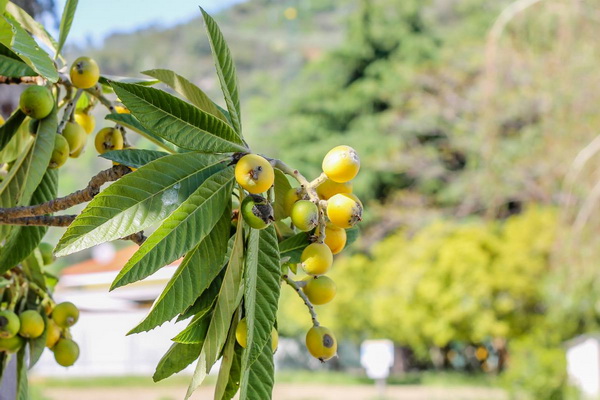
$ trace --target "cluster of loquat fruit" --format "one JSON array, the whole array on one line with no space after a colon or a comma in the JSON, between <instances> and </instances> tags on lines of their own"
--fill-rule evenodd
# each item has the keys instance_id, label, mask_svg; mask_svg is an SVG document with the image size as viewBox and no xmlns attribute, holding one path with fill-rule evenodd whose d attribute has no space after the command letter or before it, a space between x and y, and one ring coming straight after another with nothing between
<instances>
[{"instance_id":1,"label":"cluster of loquat fruit","mask_svg":"<svg viewBox=\"0 0 600 400\"><path fill-rule=\"evenodd\" d=\"M307 276L294 284L301 289L311 310L313 305L322 305L328 303L335 297L336 291L335 281L325 275L332 267L334 254L338 254L344 249L347 238L346 229L351 228L362 219L363 206L359 199L352 193L352 180L360 170L360 161L356 151L351 147L343 145L334 148L327 153L322 162L323 175L311 182L299 179L300 187L290 189L284 200L284 210L295 229L306 232L311 232L310 243L302 252L300 265ZM238 159L235 169L235 177L238 184L249 193L243 199L240 206L240 213L250 227L256 229L264 229L274 221L271 203L259 194L267 191L273 186L275 173L272 162L256 154L247 154ZM311 355L322 361L330 360L337 352L337 342L331 330L321 325L313 317L313 326L306 335L306 345ZM243 318L237 326L236 337L239 344L245 347L247 324ZM272 337L273 351L277 346L277 331L273 329ZM292 175L299 176L298 171L287 171Z\"/></svg>"},{"instance_id":2,"label":"cluster of loquat fruit","mask_svg":"<svg viewBox=\"0 0 600 400\"><path fill-rule=\"evenodd\" d=\"M80 156L84 150L87 140L87 136L93 132L95 127L95 116L88 114L93 105L82 109L76 109L74 113L69 112L65 114L66 122L60 131L56 135L49 168L58 168L65 164L69 157L76 158ZM29 129L31 134L37 134L40 121L49 116L54 108L55 102L53 92L46 86L32 85L21 93L19 105L24 114L31 118ZM89 89L95 87L99 81L100 73L97 63L89 57L80 57L74 61L70 69L70 80L73 87L80 90ZM124 148L124 140L122 132L117 127L107 127L98 131L95 138L95 148L101 154L111 150L119 150ZM114 110L119 113L128 113L127 108L117 105Z\"/></svg>"},{"instance_id":3,"label":"cluster of loquat fruit","mask_svg":"<svg viewBox=\"0 0 600 400\"><path fill-rule=\"evenodd\" d=\"M34 340L40 338L45 332L45 345L53 352L56 362L60 365L66 367L73 365L79 357L79 348L76 342L72 340L69 328L79 320L79 311L73 303L67 302L55 304L46 293L42 293L39 289L33 292L41 296L41 302L35 304L27 303L31 297L19 290L20 285L15 276L9 276L12 280L13 284L3 288L3 295L7 301L0 303L0 352L11 354L16 353L25 345L27 340ZM45 265L53 261L52 246L46 243L41 243L39 248ZM34 284L29 281L30 290ZM42 317L43 312L47 318Z\"/></svg>"}]
</instances>

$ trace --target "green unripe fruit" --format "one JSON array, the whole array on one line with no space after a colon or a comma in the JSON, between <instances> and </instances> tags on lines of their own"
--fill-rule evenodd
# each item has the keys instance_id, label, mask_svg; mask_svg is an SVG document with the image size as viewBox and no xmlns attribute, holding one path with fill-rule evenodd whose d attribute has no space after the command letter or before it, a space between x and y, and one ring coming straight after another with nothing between
<instances>
[{"instance_id":1,"label":"green unripe fruit","mask_svg":"<svg viewBox=\"0 0 600 400\"><path fill-rule=\"evenodd\" d=\"M26 338L31 338L31 339L39 337L44 331L45 326L44 321L42 317L37 311L33 310L27 310L19 315L20 321L20 326L19 335Z\"/></svg>"},{"instance_id":2,"label":"green unripe fruit","mask_svg":"<svg viewBox=\"0 0 600 400\"><path fill-rule=\"evenodd\" d=\"M69 155L72 157L77 154L78 154L85 144L87 139L87 135L84 129L78 123L68 122L65 126L62 134L68 142L69 148Z\"/></svg>"},{"instance_id":3,"label":"green unripe fruit","mask_svg":"<svg viewBox=\"0 0 600 400\"><path fill-rule=\"evenodd\" d=\"M285 216L290 216L291 214L292 209L295 203L299 200L301 200L301 195L298 191L298 188L290 188L286 193L284 199L283 205Z\"/></svg>"},{"instance_id":4,"label":"green unripe fruit","mask_svg":"<svg viewBox=\"0 0 600 400\"><path fill-rule=\"evenodd\" d=\"M269 202L263 197L256 195L250 195L245 197L241 205L241 212L245 222L252 228L257 229L263 229L270 225L274 220L273 209Z\"/></svg>"},{"instance_id":5,"label":"green unripe fruit","mask_svg":"<svg viewBox=\"0 0 600 400\"><path fill-rule=\"evenodd\" d=\"M43 86L34 85L29 87L23 91L20 97L20 107L23 112L30 117L36 119L43 119L49 115L54 107L54 99L50 90Z\"/></svg>"},{"instance_id":6,"label":"green unripe fruit","mask_svg":"<svg viewBox=\"0 0 600 400\"><path fill-rule=\"evenodd\" d=\"M60 365L66 367L72 366L77 360L79 356L79 347L76 342L70 339L62 338L56 343L52 349L56 362Z\"/></svg>"},{"instance_id":7,"label":"green unripe fruit","mask_svg":"<svg viewBox=\"0 0 600 400\"><path fill-rule=\"evenodd\" d=\"M65 164L69 156L70 151L68 141L61 135L56 134L55 139L54 148L50 159L49 168L53 169L58 168Z\"/></svg>"},{"instance_id":8,"label":"green unripe fruit","mask_svg":"<svg viewBox=\"0 0 600 400\"><path fill-rule=\"evenodd\" d=\"M0 312L0 338L6 339L11 338L16 335L19 331L20 327L20 321L18 316L13 311L5 310Z\"/></svg>"},{"instance_id":9,"label":"green unripe fruit","mask_svg":"<svg viewBox=\"0 0 600 400\"><path fill-rule=\"evenodd\" d=\"M247 330L248 330L246 318L244 316L238 323L236 330L236 340L241 347L246 348L247 344ZM277 330L273 326L271 336L271 341L272 351L275 352L278 346L278 339L279 339Z\"/></svg>"},{"instance_id":10,"label":"green unripe fruit","mask_svg":"<svg viewBox=\"0 0 600 400\"><path fill-rule=\"evenodd\" d=\"M79 311L73 303L69 302L64 302L55 306L52 312L52 318L57 325L62 328L67 328L72 326L78 321L79 315Z\"/></svg>"},{"instance_id":11,"label":"green unripe fruit","mask_svg":"<svg viewBox=\"0 0 600 400\"><path fill-rule=\"evenodd\" d=\"M302 289L313 305L322 305L330 302L335 297L336 291L336 284L332 279L326 276L314 277L310 276L302 280L306 282L306 284Z\"/></svg>"},{"instance_id":12,"label":"green unripe fruit","mask_svg":"<svg viewBox=\"0 0 600 400\"><path fill-rule=\"evenodd\" d=\"M41 242L38 247L39 250L41 254L44 265L48 265L54 262L53 246L50 244L45 242Z\"/></svg>"},{"instance_id":13,"label":"green unripe fruit","mask_svg":"<svg viewBox=\"0 0 600 400\"><path fill-rule=\"evenodd\" d=\"M294 225L300 230L305 231L309 231L313 229L317 226L319 218L319 211L317 205L311 201L307 200L300 200L293 204L291 211L291 218Z\"/></svg>"},{"instance_id":14,"label":"green unripe fruit","mask_svg":"<svg viewBox=\"0 0 600 400\"><path fill-rule=\"evenodd\" d=\"M60 329L52 319L49 319L48 322L47 326L46 341L46 347L51 348L57 343L60 338L61 334L61 330Z\"/></svg>"},{"instance_id":15,"label":"green unripe fruit","mask_svg":"<svg viewBox=\"0 0 600 400\"><path fill-rule=\"evenodd\" d=\"M25 341L22 337L16 335L10 338L0 338L0 352L4 351L10 354L15 353L24 345Z\"/></svg>"}]
</instances>

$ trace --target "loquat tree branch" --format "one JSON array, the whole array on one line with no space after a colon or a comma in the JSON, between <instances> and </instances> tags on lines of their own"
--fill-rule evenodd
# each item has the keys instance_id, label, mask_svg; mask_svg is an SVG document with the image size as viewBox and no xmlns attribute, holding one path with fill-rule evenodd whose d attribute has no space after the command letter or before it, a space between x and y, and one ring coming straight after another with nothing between
<instances>
[{"instance_id":1,"label":"loquat tree branch","mask_svg":"<svg viewBox=\"0 0 600 400\"><path fill-rule=\"evenodd\" d=\"M36 205L7 208L0 208L0 224L15 224L7 221L21 219L25 217L44 216L59 211L65 210L79 204L90 201L100 192L101 186L105 183L117 180L123 176L131 172L131 169L123 165L116 165L108 169L102 171L93 177L89 182L86 188L74 192L66 196L54 199L48 202ZM48 225L51 226L68 226L67 225ZM36 225L32 221L31 225Z\"/></svg>"},{"instance_id":2,"label":"loquat tree branch","mask_svg":"<svg viewBox=\"0 0 600 400\"><path fill-rule=\"evenodd\" d=\"M0 84L34 84L41 85L46 81L40 76L36 76L14 77L9 77L0 75Z\"/></svg>"},{"instance_id":3,"label":"loquat tree branch","mask_svg":"<svg viewBox=\"0 0 600 400\"><path fill-rule=\"evenodd\" d=\"M312 304L306 295L301 289L300 284L292 279L287 275L283 275L283 280L296 291L307 307L311 316L313 326L317 327L320 325L318 321L316 312Z\"/></svg>"},{"instance_id":4,"label":"loquat tree branch","mask_svg":"<svg viewBox=\"0 0 600 400\"><path fill-rule=\"evenodd\" d=\"M73 221L76 217L76 215L61 215L57 216L43 215L38 216L34 216L11 218L0 220L0 225L8 225L31 226L41 226L64 227L69 226Z\"/></svg>"}]
</instances>

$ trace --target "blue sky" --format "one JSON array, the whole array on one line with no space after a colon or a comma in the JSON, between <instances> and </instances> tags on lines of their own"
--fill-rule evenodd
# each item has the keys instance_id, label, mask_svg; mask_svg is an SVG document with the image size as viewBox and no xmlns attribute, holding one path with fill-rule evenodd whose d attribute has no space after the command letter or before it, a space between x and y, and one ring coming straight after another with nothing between
<instances>
[{"instance_id":1,"label":"blue sky","mask_svg":"<svg viewBox=\"0 0 600 400\"><path fill-rule=\"evenodd\" d=\"M94 44L98 44L109 34L116 31L123 32L129 32L151 24L158 24L166 27L189 20L200 15L199 4L209 12L214 12L235 3L241 2L243 0L79 0L76 16L69 35L68 43L84 43L90 38ZM60 16L66 0L57 0L58 14Z\"/></svg>"}]
</instances>

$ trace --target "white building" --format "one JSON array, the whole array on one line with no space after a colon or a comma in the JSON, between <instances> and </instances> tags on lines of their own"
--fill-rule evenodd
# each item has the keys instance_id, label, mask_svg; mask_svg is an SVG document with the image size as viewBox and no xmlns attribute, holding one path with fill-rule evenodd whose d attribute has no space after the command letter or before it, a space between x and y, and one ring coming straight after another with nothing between
<instances>
[{"instance_id":1,"label":"white building","mask_svg":"<svg viewBox=\"0 0 600 400\"><path fill-rule=\"evenodd\" d=\"M566 350L567 370L570 383L579 389L582 395L587 399L600 399L600 334L596 335L582 335L575 338L566 343L567 351Z\"/></svg>"},{"instance_id":2,"label":"white building","mask_svg":"<svg viewBox=\"0 0 600 400\"><path fill-rule=\"evenodd\" d=\"M160 359L172 343L171 339L185 327L187 323L166 323L150 332L126 336L127 332L137 325L147 315L153 302L161 293L180 261L161 269L145 280L109 292L110 285L120 270L138 247L132 246L116 252L110 243L94 248L94 258L67 268L62 272L60 282L56 289L54 297L57 302L72 301L80 310L80 318L77 324L71 328L73 339L80 345L80 358L74 366L68 368L68 376L137 375L152 375ZM41 376L65 375L65 368L60 366L54 361L53 354L46 349L38 364L34 367L33 374ZM193 364L186 371L193 372Z\"/></svg>"}]
</instances>

